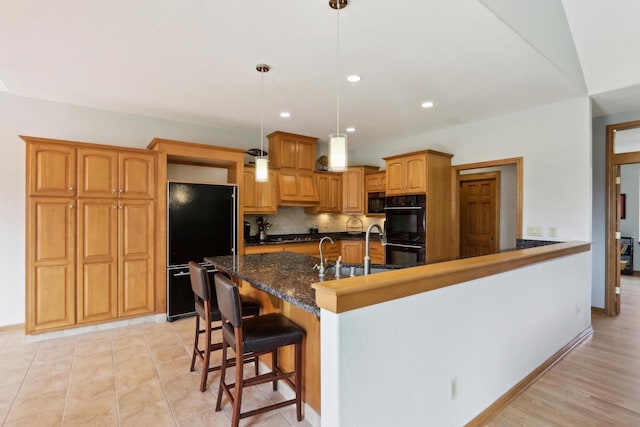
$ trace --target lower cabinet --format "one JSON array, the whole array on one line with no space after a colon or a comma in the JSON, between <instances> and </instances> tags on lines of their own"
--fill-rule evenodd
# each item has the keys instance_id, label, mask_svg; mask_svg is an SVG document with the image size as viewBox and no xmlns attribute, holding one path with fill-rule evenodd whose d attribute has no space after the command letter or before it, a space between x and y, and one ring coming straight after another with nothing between
<instances>
[{"instance_id":1,"label":"lower cabinet","mask_svg":"<svg viewBox=\"0 0 640 427\"><path fill-rule=\"evenodd\" d=\"M349 264L359 264L363 263L364 253L364 241L343 240L341 243L341 247L342 263Z\"/></svg>"},{"instance_id":2,"label":"lower cabinet","mask_svg":"<svg viewBox=\"0 0 640 427\"><path fill-rule=\"evenodd\" d=\"M385 249L381 242L377 241L370 241L370 256L372 264L385 264Z\"/></svg>"},{"instance_id":3,"label":"lower cabinet","mask_svg":"<svg viewBox=\"0 0 640 427\"><path fill-rule=\"evenodd\" d=\"M29 201L29 208L27 214L27 258L26 281L27 285L26 300L26 328L27 332L51 329L58 329L75 324L76 290L75 246L76 228L76 212L75 199L32 197Z\"/></svg>"},{"instance_id":4,"label":"lower cabinet","mask_svg":"<svg viewBox=\"0 0 640 427\"><path fill-rule=\"evenodd\" d=\"M31 197L28 215L27 308L27 333L59 329L77 324L95 323L123 317L154 312L154 202L150 200L108 199L62 199Z\"/></svg>"}]
</instances>

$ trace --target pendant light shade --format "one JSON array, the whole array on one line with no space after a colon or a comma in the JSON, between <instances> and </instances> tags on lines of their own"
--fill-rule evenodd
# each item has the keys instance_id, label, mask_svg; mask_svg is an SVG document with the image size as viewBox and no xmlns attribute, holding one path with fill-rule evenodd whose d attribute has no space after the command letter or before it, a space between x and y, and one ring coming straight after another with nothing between
<instances>
[{"instance_id":1,"label":"pendant light shade","mask_svg":"<svg viewBox=\"0 0 640 427\"><path fill-rule=\"evenodd\" d=\"M260 156L255 159L255 178L256 182L268 182L269 175L268 168L268 160L265 156L265 153L263 149L264 137L264 109L263 104L264 74L270 70L269 66L265 64L258 64L255 69L261 73L261 120L260 143Z\"/></svg>"},{"instance_id":2,"label":"pendant light shade","mask_svg":"<svg viewBox=\"0 0 640 427\"><path fill-rule=\"evenodd\" d=\"M340 116L340 98L339 94L340 80L340 49L339 45L340 37L340 23L339 18L340 14L340 10L348 5L348 0L329 0L329 7L337 10L337 20L336 51L336 133L329 134L329 171L342 172L347 170L347 162L348 144L347 135L340 132L340 126L339 122Z\"/></svg>"},{"instance_id":3,"label":"pendant light shade","mask_svg":"<svg viewBox=\"0 0 640 427\"><path fill-rule=\"evenodd\" d=\"M342 133L329 134L330 141L329 142L329 167L331 171L338 172L343 172L347 170L347 135Z\"/></svg>"},{"instance_id":4,"label":"pendant light shade","mask_svg":"<svg viewBox=\"0 0 640 427\"><path fill-rule=\"evenodd\" d=\"M255 158L255 178L256 182L268 182L269 175L268 170L268 159L264 158L265 157Z\"/></svg>"}]
</instances>

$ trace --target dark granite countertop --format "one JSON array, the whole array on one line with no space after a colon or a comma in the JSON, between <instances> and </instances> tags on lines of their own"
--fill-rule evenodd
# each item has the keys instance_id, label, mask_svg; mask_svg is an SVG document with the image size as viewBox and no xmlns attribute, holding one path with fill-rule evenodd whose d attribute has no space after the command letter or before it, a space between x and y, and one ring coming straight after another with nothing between
<instances>
[{"instance_id":1,"label":"dark granite countertop","mask_svg":"<svg viewBox=\"0 0 640 427\"><path fill-rule=\"evenodd\" d=\"M319 259L311 256L290 252L276 252L278 253L259 254L239 256L226 256L206 257L205 261L212 263L216 268L238 278L246 281L256 288L286 301L319 317L320 310L315 301L315 290L310 287L314 283L319 282L318 271L313 269L314 265L318 264ZM324 280L333 280L334 276L327 274Z\"/></svg>"},{"instance_id":2,"label":"dark granite countertop","mask_svg":"<svg viewBox=\"0 0 640 427\"><path fill-rule=\"evenodd\" d=\"M355 234L344 232L332 232L334 233L302 234L290 234L272 235L268 236L268 241L260 242L258 236L250 236L248 240L244 242L244 246L274 245L288 243L298 243L319 242L321 238L326 236L330 237L334 240L365 240L365 232ZM371 241L380 241L380 237L378 233L371 233L370 237Z\"/></svg>"}]
</instances>

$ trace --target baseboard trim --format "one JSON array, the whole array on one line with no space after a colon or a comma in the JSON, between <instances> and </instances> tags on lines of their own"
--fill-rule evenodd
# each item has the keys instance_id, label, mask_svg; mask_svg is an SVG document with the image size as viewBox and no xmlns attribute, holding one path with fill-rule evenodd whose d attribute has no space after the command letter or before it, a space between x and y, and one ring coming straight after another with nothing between
<instances>
[{"instance_id":1,"label":"baseboard trim","mask_svg":"<svg viewBox=\"0 0 640 427\"><path fill-rule=\"evenodd\" d=\"M12 325L0 326L0 333L6 332L23 331L24 331L25 324L14 324L16 325Z\"/></svg>"},{"instance_id":2,"label":"baseboard trim","mask_svg":"<svg viewBox=\"0 0 640 427\"><path fill-rule=\"evenodd\" d=\"M542 375L557 363L579 344L593 333L593 328L590 326L584 330L577 336L564 346L538 367L514 386L478 415L465 425L467 427L480 427L485 425L492 419L513 400L533 383Z\"/></svg>"}]
</instances>

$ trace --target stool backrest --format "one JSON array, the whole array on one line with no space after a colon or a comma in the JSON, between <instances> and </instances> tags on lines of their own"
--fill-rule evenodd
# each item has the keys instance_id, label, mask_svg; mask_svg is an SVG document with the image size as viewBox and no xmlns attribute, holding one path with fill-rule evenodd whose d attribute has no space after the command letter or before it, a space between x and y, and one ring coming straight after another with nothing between
<instances>
[{"instance_id":1,"label":"stool backrest","mask_svg":"<svg viewBox=\"0 0 640 427\"><path fill-rule=\"evenodd\" d=\"M211 288L206 268L199 264L193 261L188 262L192 290L197 302L211 301Z\"/></svg>"},{"instance_id":2,"label":"stool backrest","mask_svg":"<svg viewBox=\"0 0 640 427\"><path fill-rule=\"evenodd\" d=\"M222 274L216 273L214 276L215 290L217 297L218 308L224 319L231 323L236 328L242 328L242 318L241 301L238 288L229 278Z\"/></svg>"}]
</instances>

